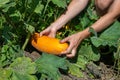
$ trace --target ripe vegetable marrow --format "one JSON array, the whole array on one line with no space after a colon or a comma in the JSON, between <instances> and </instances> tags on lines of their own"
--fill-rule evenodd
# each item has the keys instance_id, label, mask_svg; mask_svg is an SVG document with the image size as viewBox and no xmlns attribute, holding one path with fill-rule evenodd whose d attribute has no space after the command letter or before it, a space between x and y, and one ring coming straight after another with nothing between
<instances>
[{"instance_id":1,"label":"ripe vegetable marrow","mask_svg":"<svg viewBox=\"0 0 120 80\"><path fill-rule=\"evenodd\" d=\"M33 47L37 49L38 51L45 52L51 54L59 55L62 51L64 51L68 48L68 44L66 43L61 43L59 42L60 40L56 38L52 38L47 36L41 36L40 38L39 33L34 33L31 39L31 43Z\"/></svg>"}]
</instances>

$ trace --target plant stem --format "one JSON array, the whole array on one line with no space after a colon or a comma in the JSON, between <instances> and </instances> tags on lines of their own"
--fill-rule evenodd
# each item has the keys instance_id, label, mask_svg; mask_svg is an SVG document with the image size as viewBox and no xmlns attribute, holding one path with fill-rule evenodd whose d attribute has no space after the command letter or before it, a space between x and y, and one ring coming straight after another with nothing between
<instances>
[{"instance_id":1,"label":"plant stem","mask_svg":"<svg viewBox=\"0 0 120 80\"><path fill-rule=\"evenodd\" d=\"M29 41L31 34L29 32L26 37L26 39L22 47L22 50L26 50L25 49Z\"/></svg>"},{"instance_id":2,"label":"plant stem","mask_svg":"<svg viewBox=\"0 0 120 80\"><path fill-rule=\"evenodd\" d=\"M47 9L48 5L51 0L48 0L44 9L43 14L44 15Z\"/></svg>"}]
</instances>

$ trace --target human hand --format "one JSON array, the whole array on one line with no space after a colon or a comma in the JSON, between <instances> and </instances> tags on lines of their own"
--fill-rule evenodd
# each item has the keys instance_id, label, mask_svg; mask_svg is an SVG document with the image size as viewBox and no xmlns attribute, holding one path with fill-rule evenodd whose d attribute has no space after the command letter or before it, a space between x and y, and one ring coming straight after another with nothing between
<instances>
[{"instance_id":1,"label":"human hand","mask_svg":"<svg viewBox=\"0 0 120 80\"><path fill-rule=\"evenodd\" d=\"M82 32L78 32L80 33L77 33L67 37L60 41L61 43L68 42L69 42L69 46L66 51L65 51L60 54L66 54L67 57L71 58L75 56L76 54L77 48L81 42L85 37L83 33Z\"/></svg>"},{"instance_id":2,"label":"human hand","mask_svg":"<svg viewBox=\"0 0 120 80\"><path fill-rule=\"evenodd\" d=\"M40 36L45 35L51 37L55 37L57 31L54 27L50 26L48 27L44 30L40 32Z\"/></svg>"}]
</instances>

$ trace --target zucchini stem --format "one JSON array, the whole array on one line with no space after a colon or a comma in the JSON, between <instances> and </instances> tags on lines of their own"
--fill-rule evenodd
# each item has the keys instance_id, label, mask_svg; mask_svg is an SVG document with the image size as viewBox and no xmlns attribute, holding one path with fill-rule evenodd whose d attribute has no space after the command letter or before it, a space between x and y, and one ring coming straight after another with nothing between
<instances>
[{"instance_id":1,"label":"zucchini stem","mask_svg":"<svg viewBox=\"0 0 120 80\"><path fill-rule=\"evenodd\" d=\"M26 37L26 39L22 47L22 50L26 50L25 49L29 41L31 34L29 32Z\"/></svg>"}]
</instances>

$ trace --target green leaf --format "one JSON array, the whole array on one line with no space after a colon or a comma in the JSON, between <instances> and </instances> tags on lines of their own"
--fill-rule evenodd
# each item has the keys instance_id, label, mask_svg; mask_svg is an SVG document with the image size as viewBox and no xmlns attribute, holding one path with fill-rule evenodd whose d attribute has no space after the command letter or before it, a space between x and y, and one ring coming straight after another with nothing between
<instances>
[{"instance_id":1,"label":"green leaf","mask_svg":"<svg viewBox=\"0 0 120 80\"><path fill-rule=\"evenodd\" d=\"M88 62L89 61L85 58L83 57L85 56L79 55L78 54L78 58L76 64L78 66L79 66L80 69L85 70L86 66L86 65Z\"/></svg>"},{"instance_id":2,"label":"green leaf","mask_svg":"<svg viewBox=\"0 0 120 80\"><path fill-rule=\"evenodd\" d=\"M78 54L85 57L88 61L92 61L90 60L94 61L98 61L100 58L100 54L95 47L94 47L90 45L84 45L86 46L81 46L80 50L79 50Z\"/></svg>"},{"instance_id":3,"label":"green leaf","mask_svg":"<svg viewBox=\"0 0 120 80\"><path fill-rule=\"evenodd\" d=\"M32 25L25 23L24 23L26 27L26 31L29 32L31 33L29 34L33 34L35 31L35 27L32 26Z\"/></svg>"},{"instance_id":4,"label":"green leaf","mask_svg":"<svg viewBox=\"0 0 120 80\"><path fill-rule=\"evenodd\" d=\"M26 57L19 57L17 58L16 58L12 64L10 66L14 71L19 73L22 74L27 74L25 73L30 74L34 74L36 71L36 66L35 68L36 64L33 62L32 61L30 58Z\"/></svg>"},{"instance_id":5,"label":"green leaf","mask_svg":"<svg viewBox=\"0 0 120 80\"><path fill-rule=\"evenodd\" d=\"M5 19L2 15L0 18L0 36L2 34L3 24L5 21Z\"/></svg>"},{"instance_id":6,"label":"green leaf","mask_svg":"<svg viewBox=\"0 0 120 80\"><path fill-rule=\"evenodd\" d=\"M97 32L91 27L89 27L89 32L91 32L96 38L97 36Z\"/></svg>"},{"instance_id":7,"label":"green leaf","mask_svg":"<svg viewBox=\"0 0 120 80\"><path fill-rule=\"evenodd\" d=\"M22 21L22 14L18 11L16 11L12 14L10 14L10 17L13 22L17 22Z\"/></svg>"},{"instance_id":8,"label":"green leaf","mask_svg":"<svg viewBox=\"0 0 120 80\"><path fill-rule=\"evenodd\" d=\"M86 13L80 18L80 22L83 28L84 30L86 26L87 27L90 22L90 20Z\"/></svg>"},{"instance_id":9,"label":"green leaf","mask_svg":"<svg viewBox=\"0 0 120 80\"><path fill-rule=\"evenodd\" d=\"M9 80L10 77L12 73L12 70L8 68L3 68L5 69L1 68L0 69L0 80Z\"/></svg>"},{"instance_id":10,"label":"green leaf","mask_svg":"<svg viewBox=\"0 0 120 80\"><path fill-rule=\"evenodd\" d=\"M14 72L12 76L12 80L38 80L35 76L31 75L25 74L24 75L17 72Z\"/></svg>"},{"instance_id":11,"label":"green leaf","mask_svg":"<svg viewBox=\"0 0 120 80\"><path fill-rule=\"evenodd\" d=\"M5 43L10 41L11 37L9 34L11 30L12 29L8 26L4 26L3 30L2 37L3 38L5 39Z\"/></svg>"},{"instance_id":12,"label":"green leaf","mask_svg":"<svg viewBox=\"0 0 120 80\"><path fill-rule=\"evenodd\" d=\"M120 38L117 43L117 50L114 54L114 58L119 61L120 57Z\"/></svg>"},{"instance_id":13,"label":"green leaf","mask_svg":"<svg viewBox=\"0 0 120 80\"><path fill-rule=\"evenodd\" d=\"M60 75L59 68L63 69L67 69L66 61L65 58L61 58L57 56L49 54L43 53L41 57L35 61L37 65L38 69L38 73L39 72L42 74L44 74L48 76L48 78L51 78L53 80L58 80L59 79L61 74Z\"/></svg>"},{"instance_id":14,"label":"green leaf","mask_svg":"<svg viewBox=\"0 0 120 80\"><path fill-rule=\"evenodd\" d=\"M13 60L17 57L23 56L23 52L24 51L20 50L20 46L11 44L11 42L8 43L10 44L3 45L0 52L0 66L4 66L8 65L13 61L15 61Z\"/></svg>"},{"instance_id":15,"label":"green leaf","mask_svg":"<svg viewBox=\"0 0 120 80\"><path fill-rule=\"evenodd\" d=\"M120 29L120 22L116 21L115 23L108 28L103 32L101 34L99 37L94 37L96 36L91 37L91 40L93 44L97 47L99 47L101 45L106 46L107 45L116 47L117 46L117 42L120 37L120 31L119 33Z\"/></svg>"},{"instance_id":16,"label":"green leaf","mask_svg":"<svg viewBox=\"0 0 120 80\"><path fill-rule=\"evenodd\" d=\"M34 11L36 13L41 14L42 10L44 9L44 5L41 4L41 0L38 5L36 7Z\"/></svg>"},{"instance_id":17,"label":"green leaf","mask_svg":"<svg viewBox=\"0 0 120 80\"><path fill-rule=\"evenodd\" d=\"M90 6L87 8L87 12L91 20L97 20L99 17L96 13L94 9L92 9L94 8Z\"/></svg>"},{"instance_id":18,"label":"green leaf","mask_svg":"<svg viewBox=\"0 0 120 80\"><path fill-rule=\"evenodd\" d=\"M4 62L2 61L6 60L6 55L5 54L1 54L0 61L0 62Z\"/></svg>"},{"instance_id":19,"label":"green leaf","mask_svg":"<svg viewBox=\"0 0 120 80\"><path fill-rule=\"evenodd\" d=\"M82 70L85 70L86 68L86 64L87 64L91 61L98 61L100 59L100 55L97 51L96 48L90 45L85 45L81 46L81 47L78 52L78 54L77 61L74 63L68 63L70 64L69 67L69 72L73 75L77 76L78 77L84 77L83 72L82 74Z\"/></svg>"},{"instance_id":20,"label":"green leaf","mask_svg":"<svg viewBox=\"0 0 120 80\"><path fill-rule=\"evenodd\" d=\"M72 64L72 62L69 66L69 73L77 77L83 77L84 76L82 72L79 67L80 66L75 65L77 64Z\"/></svg>"},{"instance_id":21,"label":"green leaf","mask_svg":"<svg viewBox=\"0 0 120 80\"><path fill-rule=\"evenodd\" d=\"M0 0L0 7L1 7L10 1L11 0Z\"/></svg>"},{"instance_id":22,"label":"green leaf","mask_svg":"<svg viewBox=\"0 0 120 80\"><path fill-rule=\"evenodd\" d=\"M50 0L59 7L66 8L67 5L66 0Z\"/></svg>"},{"instance_id":23,"label":"green leaf","mask_svg":"<svg viewBox=\"0 0 120 80\"><path fill-rule=\"evenodd\" d=\"M17 60L16 58L12 64L10 64L10 67L12 70L13 71L12 80L37 80L35 76L31 75L36 73L36 64L33 62L32 61L30 58L26 57L18 57Z\"/></svg>"},{"instance_id":24,"label":"green leaf","mask_svg":"<svg viewBox=\"0 0 120 80\"><path fill-rule=\"evenodd\" d=\"M0 56L0 66L1 66L9 65L13 60L14 62L14 59L18 57L23 56L23 52L20 47L19 45L13 45L10 41L9 44L3 45L2 49L1 47ZM2 62L2 65L1 64Z\"/></svg>"},{"instance_id":25,"label":"green leaf","mask_svg":"<svg viewBox=\"0 0 120 80\"><path fill-rule=\"evenodd\" d=\"M86 65L88 62L88 60L83 57L85 56L79 55L78 54L77 61L74 63L69 63L69 73L77 77L84 77L83 72L81 71L85 70L86 66Z\"/></svg>"},{"instance_id":26,"label":"green leaf","mask_svg":"<svg viewBox=\"0 0 120 80\"><path fill-rule=\"evenodd\" d=\"M9 3L4 5L3 8L3 12L6 12L10 9L8 8L15 7L16 3L15 2L11 2Z\"/></svg>"}]
</instances>

